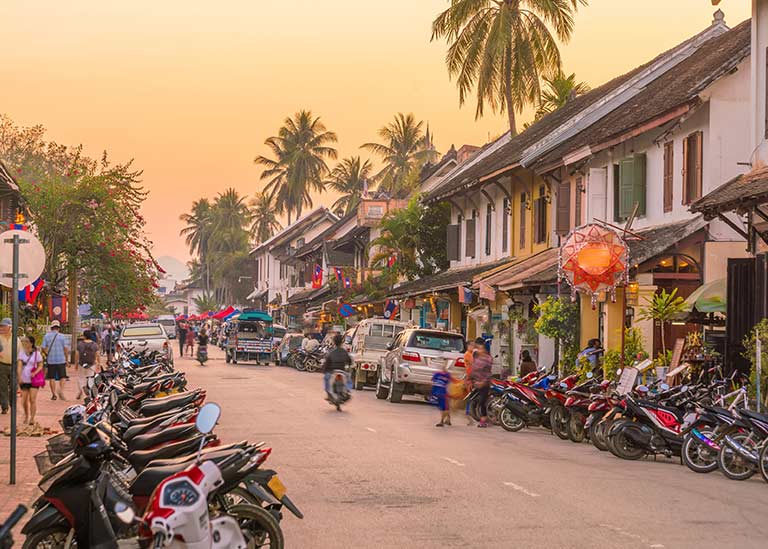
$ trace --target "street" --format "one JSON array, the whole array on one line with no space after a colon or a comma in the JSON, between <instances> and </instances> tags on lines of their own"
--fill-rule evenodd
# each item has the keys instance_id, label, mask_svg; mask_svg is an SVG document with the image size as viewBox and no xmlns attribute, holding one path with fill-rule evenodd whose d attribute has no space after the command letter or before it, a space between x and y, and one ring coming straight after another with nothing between
<instances>
[{"instance_id":1,"label":"street","mask_svg":"<svg viewBox=\"0 0 768 549\"><path fill-rule=\"evenodd\" d=\"M719 473L698 476L672 460L625 462L585 444L579 445L557 439L541 429L509 433L496 427L483 430L467 426L462 417L454 417L452 428L436 429L437 413L433 407L412 398L399 405L377 400L373 391L355 392L351 403L339 414L322 399L322 375L302 373L285 367L226 365L217 349L212 349L212 359L204 368L185 358L176 364L187 373L191 387L199 385L208 389L208 401L222 404L223 414L217 432L224 441L263 440L274 449L266 465L278 471L306 518L302 522L288 513L282 522L288 547L325 548L348 547L564 547L764 548L768 527L764 520L768 491L759 475L746 482L729 481Z\"/></svg>"}]
</instances>

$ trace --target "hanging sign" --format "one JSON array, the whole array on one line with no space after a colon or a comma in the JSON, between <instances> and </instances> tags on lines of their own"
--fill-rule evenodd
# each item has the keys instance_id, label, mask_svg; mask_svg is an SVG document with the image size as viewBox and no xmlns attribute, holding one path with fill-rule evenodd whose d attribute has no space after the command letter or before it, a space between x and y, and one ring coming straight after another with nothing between
<instances>
[{"instance_id":1,"label":"hanging sign","mask_svg":"<svg viewBox=\"0 0 768 549\"><path fill-rule=\"evenodd\" d=\"M14 236L18 235L20 241L19 248L19 258L18 271L23 277L20 281L19 287L23 288L39 278L45 268L45 251L39 239L28 231L14 229L6 231L0 234L0 284L9 288L13 288L13 242Z\"/></svg>"},{"instance_id":2,"label":"hanging sign","mask_svg":"<svg viewBox=\"0 0 768 549\"><path fill-rule=\"evenodd\" d=\"M342 317L347 318L353 315L354 314L354 310L352 306L348 304L342 304L339 308L339 313Z\"/></svg>"}]
</instances>

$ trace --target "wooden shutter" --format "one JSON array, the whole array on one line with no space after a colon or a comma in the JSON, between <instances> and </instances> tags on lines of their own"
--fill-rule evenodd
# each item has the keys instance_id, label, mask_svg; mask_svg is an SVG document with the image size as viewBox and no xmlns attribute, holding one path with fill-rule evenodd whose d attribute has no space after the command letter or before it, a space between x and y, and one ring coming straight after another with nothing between
<instances>
[{"instance_id":1,"label":"wooden shutter","mask_svg":"<svg viewBox=\"0 0 768 549\"><path fill-rule=\"evenodd\" d=\"M589 199L588 206L588 216L587 220L591 222L597 219L607 222L607 170L604 166L603 168L594 168L589 170L589 178L587 187Z\"/></svg>"},{"instance_id":2,"label":"wooden shutter","mask_svg":"<svg viewBox=\"0 0 768 549\"><path fill-rule=\"evenodd\" d=\"M620 161L619 166L619 180L618 191L619 195L618 206L618 218L621 220L627 219L631 213L634 205L634 162L633 158L625 158Z\"/></svg>"},{"instance_id":3,"label":"wooden shutter","mask_svg":"<svg viewBox=\"0 0 768 549\"><path fill-rule=\"evenodd\" d=\"M565 181L558 184L557 191L556 227L555 231L559 234L564 235L570 231L570 195L571 185L570 181Z\"/></svg>"},{"instance_id":4,"label":"wooden shutter","mask_svg":"<svg viewBox=\"0 0 768 549\"><path fill-rule=\"evenodd\" d=\"M574 207L574 227L579 227L582 223L582 196L584 188L583 185L583 178L580 176L575 179L574 193L575 191Z\"/></svg>"},{"instance_id":5,"label":"wooden shutter","mask_svg":"<svg viewBox=\"0 0 768 549\"><path fill-rule=\"evenodd\" d=\"M689 202L688 198L689 194L688 187L689 183L688 181L689 149L689 138L685 138L683 141L682 174L682 204L688 204Z\"/></svg>"},{"instance_id":6,"label":"wooden shutter","mask_svg":"<svg viewBox=\"0 0 768 549\"><path fill-rule=\"evenodd\" d=\"M492 245L492 224L493 206L489 203L486 208L485 240L485 255L491 255Z\"/></svg>"},{"instance_id":7,"label":"wooden shutter","mask_svg":"<svg viewBox=\"0 0 768 549\"><path fill-rule=\"evenodd\" d=\"M540 226L540 210L539 206L540 198L533 199L533 241L537 243L540 242L540 236L539 232Z\"/></svg>"},{"instance_id":8,"label":"wooden shutter","mask_svg":"<svg viewBox=\"0 0 768 549\"><path fill-rule=\"evenodd\" d=\"M703 179L703 132L699 131L694 134L695 152L695 178L694 182L695 184L694 193L691 200L699 199L702 195Z\"/></svg>"},{"instance_id":9,"label":"wooden shutter","mask_svg":"<svg viewBox=\"0 0 768 549\"><path fill-rule=\"evenodd\" d=\"M673 176L674 170L674 141L664 143L663 169L663 212L671 212L673 208L673 196L674 192L673 187L674 180Z\"/></svg>"},{"instance_id":10,"label":"wooden shutter","mask_svg":"<svg viewBox=\"0 0 768 549\"><path fill-rule=\"evenodd\" d=\"M507 197L503 199L502 218L502 252L507 252L509 245L509 234L510 218L511 214L510 209L510 201Z\"/></svg>"},{"instance_id":11,"label":"wooden shutter","mask_svg":"<svg viewBox=\"0 0 768 549\"><path fill-rule=\"evenodd\" d=\"M526 203L528 198L526 193L521 193L520 211L519 228L519 246L521 250L525 249L526 243L526 215L527 207Z\"/></svg>"},{"instance_id":12,"label":"wooden shutter","mask_svg":"<svg viewBox=\"0 0 768 549\"><path fill-rule=\"evenodd\" d=\"M636 203L638 205L637 216L643 216L646 212L646 157L645 153L639 153L634 155L633 159L633 192L632 205L630 209L630 215Z\"/></svg>"},{"instance_id":13,"label":"wooden shutter","mask_svg":"<svg viewBox=\"0 0 768 549\"><path fill-rule=\"evenodd\" d=\"M465 252L465 256L474 258L475 256L476 225L476 220L473 214L473 219L466 219L466 235Z\"/></svg>"},{"instance_id":14,"label":"wooden shutter","mask_svg":"<svg viewBox=\"0 0 768 549\"><path fill-rule=\"evenodd\" d=\"M460 259L459 246L460 224L447 225L447 259L450 261L456 261Z\"/></svg>"}]
</instances>

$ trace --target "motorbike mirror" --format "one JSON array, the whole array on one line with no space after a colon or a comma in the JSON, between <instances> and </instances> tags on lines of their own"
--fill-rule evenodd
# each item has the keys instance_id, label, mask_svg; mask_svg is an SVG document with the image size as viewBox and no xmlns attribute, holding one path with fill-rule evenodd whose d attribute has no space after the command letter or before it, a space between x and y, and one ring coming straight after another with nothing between
<instances>
[{"instance_id":1,"label":"motorbike mirror","mask_svg":"<svg viewBox=\"0 0 768 549\"><path fill-rule=\"evenodd\" d=\"M130 506L123 502L119 502L115 504L114 510L115 514L119 520L125 524L129 525L133 523L136 517L134 509Z\"/></svg>"},{"instance_id":2,"label":"motorbike mirror","mask_svg":"<svg viewBox=\"0 0 768 549\"><path fill-rule=\"evenodd\" d=\"M688 391L689 387L687 385L684 385L680 388L680 392L683 393Z\"/></svg>"},{"instance_id":3,"label":"motorbike mirror","mask_svg":"<svg viewBox=\"0 0 768 549\"><path fill-rule=\"evenodd\" d=\"M553 381L557 379L557 376L553 374L550 375L546 377L551 381Z\"/></svg>"},{"instance_id":4,"label":"motorbike mirror","mask_svg":"<svg viewBox=\"0 0 768 549\"><path fill-rule=\"evenodd\" d=\"M591 372L589 372L586 374L586 378L588 379L592 379L594 376L595 375Z\"/></svg>"},{"instance_id":5,"label":"motorbike mirror","mask_svg":"<svg viewBox=\"0 0 768 549\"><path fill-rule=\"evenodd\" d=\"M620 376L623 370L620 367L618 370L617 368L616 375L619 376Z\"/></svg>"},{"instance_id":6,"label":"motorbike mirror","mask_svg":"<svg viewBox=\"0 0 768 549\"><path fill-rule=\"evenodd\" d=\"M643 385L638 385L636 389L639 392L643 393L647 393L649 390L649 388L647 386Z\"/></svg>"},{"instance_id":7,"label":"motorbike mirror","mask_svg":"<svg viewBox=\"0 0 768 549\"><path fill-rule=\"evenodd\" d=\"M212 403L208 403L200 408L196 420L196 427L198 431L204 434L207 434L212 432L221 414L221 409L218 404Z\"/></svg>"},{"instance_id":8,"label":"motorbike mirror","mask_svg":"<svg viewBox=\"0 0 768 549\"><path fill-rule=\"evenodd\" d=\"M660 388L664 391L665 391L669 390L670 386L668 384L664 383L663 382L660 386Z\"/></svg>"}]
</instances>

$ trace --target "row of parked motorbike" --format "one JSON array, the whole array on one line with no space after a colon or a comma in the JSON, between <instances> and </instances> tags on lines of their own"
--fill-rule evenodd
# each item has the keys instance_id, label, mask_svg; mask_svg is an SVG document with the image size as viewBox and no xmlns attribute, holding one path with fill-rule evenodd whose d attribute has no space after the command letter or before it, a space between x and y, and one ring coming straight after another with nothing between
<instances>
[{"instance_id":1,"label":"row of parked motorbike","mask_svg":"<svg viewBox=\"0 0 768 549\"><path fill-rule=\"evenodd\" d=\"M322 368L323 362L328 351L326 347L321 345L313 350L309 351L300 348L291 350L288 354L285 362L287 366L294 368L299 371L304 371L312 373L318 371Z\"/></svg>"},{"instance_id":2,"label":"row of parked motorbike","mask_svg":"<svg viewBox=\"0 0 768 549\"><path fill-rule=\"evenodd\" d=\"M199 388L188 390L184 372L176 371L159 353L129 352L117 357L107 370L96 376L84 405L69 407L61 421L65 431L48 440L46 451L35 457L42 475L39 485L42 494L33 505L33 515L23 528L24 548L63 547L108 548L126 547L217 548L284 547L284 537L281 527L284 509L303 519L302 513L290 499L277 473L263 466L273 450L262 443L240 442L225 444L213 433L222 409L215 403L206 403L206 392Z\"/></svg>"},{"instance_id":3,"label":"row of parked motorbike","mask_svg":"<svg viewBox=\"0 0 768 549\"><path fill-rule=\"evenodd\" d=\"M493 380L487 406L489 420L508 431L517 432L526 427L544 427L561 439L579 443L589 440L596 448L626 460L637 460L647 456L678 457L691 470L698 473L708 473L719 469L728 479L745 480L759 472L768 483L768 415L750 410L746 379L735 373L725 379L717 368L701 372L694 380L672 387L660 380L646 386L641 384L622 394L618 394L616 382L603 380L588 372L586 381L573 374L558 380L556 375L536 371L522 379L514 381ZM468 395L469 413L479 420L478 390Z\"/></svg>"}]
</instances>

